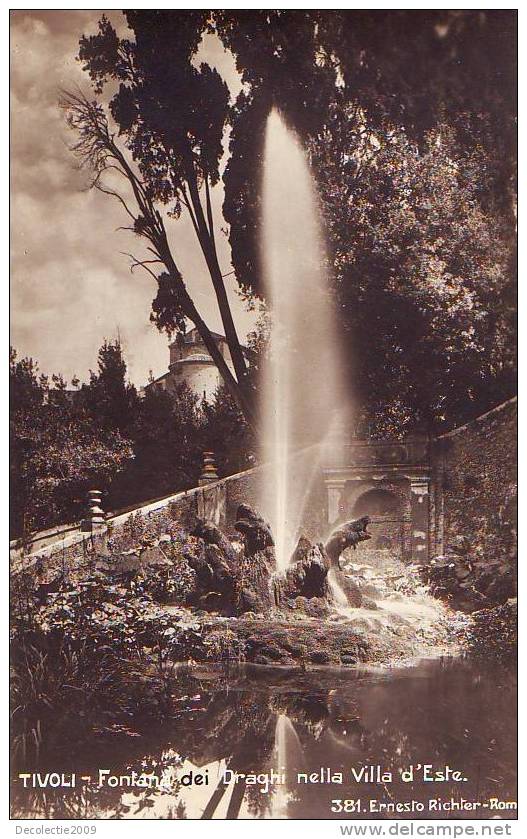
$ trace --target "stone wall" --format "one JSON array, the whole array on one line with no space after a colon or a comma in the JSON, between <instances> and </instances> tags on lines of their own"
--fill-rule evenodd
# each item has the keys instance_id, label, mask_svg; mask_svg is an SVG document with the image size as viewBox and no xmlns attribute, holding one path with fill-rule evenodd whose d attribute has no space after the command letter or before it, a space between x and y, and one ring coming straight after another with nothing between
<instances>
[{"instance_id":1,"label":"stone wall","mask_svg":"<svg viewBox=\"0 0 527 839\"><path fill-rule=\"evenodd\" d=\"M88 521L66 529L58 529L54 532L46 530L46 538L37 533L30 544L23 546L18 542L12 543L10 553L11 567L16 568L23 560L39 558L51 564L75 565L94 552L103 553L112 548L112 542L119 545L119 551L126 548L127 535L134 528L134 521L143 520L146 527L161 536L170 526L175 524L186 530L190 529L198 516L208 519L221 526L225 525L226 513L224 480L213 483L151 501L127 511L108 516L104 524L90 526Z\"/></svg>"},{"instance_id":2,"label":"stone wall","mask_svg":"<svg viewBox=\"0 0 527 839\"><path fill-rule=\"evenodd\" d=\"M435 524L438 546L445 548L456 535L467 535L474 546L479 545L487 559L497 555L512 555L516 550L517 506L517 399L512 399L466 425L437 439L433 451L435 495Z\"/></svg>"},{"instance_id":3,"label":"stone wall","mask_svg":"<svg viewBox=\"0 0 527 839\"><path fill-rule=\"evenodd\" d=\"M258 507L259 479L263 470L255 468L244 472L240 473L225 480L226 490L226 530L229 535L233 535L234 531L233 526L236 519L236 512L240 503L246 503L256 508Z\"/></svg>"},{"instance_id":4,"label":"stone wall","mask_svg":"<svg viewBox=\"0 0 527 839\"><path fill-rule=\"evenodd\" d=\"M428 540L429 556L441 554L455 535L466 535L488 555L515 552L516 524L516 440L517 408L516 400L511 400L471 423L434 440L429 455L430 494L414 497L410 478L398 480L383 475L384 466L380 463L371 469L379 474L378 480L365 479L352 481L345 495L346 509L337 510L332 522L328 506L331 487L322 468L306 479L305 452L300 452L291 462L291 476L307 490L301 531L313 541L325 540L340 519L353 517L355 505L367 490L378 489L390 492L399 502L399 512L377 517L375 538L399 547L403 557L413 556L411 542L415 534L410 522L418 519L410 507L414 500L423 502L418 512L424 515L421 535ZM159 533L175 523L186 529L191 527L197 516L213 521L232 536L237 508L242 501L258 508L259 484L265 477L265 466L256 468L192 489L146 503L134 509L109 517L107 525L92 534L84 532L76 525L36 534L31 546L12 545L11 559L14 563L23 557L40 557L63 562L70 557L80 561L90 552L101 550L107 537L119 539L129 526L131 517L139 515ZM346 490L346 476L344 472L340 484ZM398 468L404 472L412 469L403 464Z\"/></svg>"},{"instance_id":5,"label":"stone wall","mask_svg":"<svg viewBox=\"0 0 527 839\"><path fill-rule=\"evenodd\" d=\"M24 558L41 558L51 565L77 563L94 552L99 553L116 550L121 551L127 548L128 534L132 544L134 527L145 527L159 536L175 525L187 530L192 528L198 516L219 525L230 537L237 535L234 526L238 506L243 502L259 508L260 483L264 476L266 467L256 467L247 471L212 482L196 488L151 501L117 514L108 515L106 524L94 526L92 530L77 524L66 529L62 528L35 535L32 542L24 547L14 542L11 548L11 562L13 568ZM301 454L290 463L293 480L298 480L307 490L301 531L313 541L326 539L329 533L327 503L327 494L321 470L314 473L308 486L305 480L305 463Z\"/></svg>"}]
</instances>

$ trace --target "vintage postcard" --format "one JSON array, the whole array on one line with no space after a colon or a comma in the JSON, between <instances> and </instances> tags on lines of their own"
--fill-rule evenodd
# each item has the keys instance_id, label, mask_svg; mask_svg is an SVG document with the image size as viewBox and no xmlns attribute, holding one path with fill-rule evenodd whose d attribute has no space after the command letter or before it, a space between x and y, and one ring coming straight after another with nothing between
<instances>
[{"instance_id":1,"label":"vintage postcard","mask_svg":"<svg viewBox=\"0 0 527 839\"><path fill-rule=\"evenodd\" d=\"M427 825L448 825L447 836L503 836L517 826L517 258L517 13L516 9L186 10L16 10L10 11L11 83L10 614L10 816L22 836L31 820L69 821L71 832L97 832L97 821L133 820L329 820L345 835L415 835Z\"/></svg>"}]
</instances>

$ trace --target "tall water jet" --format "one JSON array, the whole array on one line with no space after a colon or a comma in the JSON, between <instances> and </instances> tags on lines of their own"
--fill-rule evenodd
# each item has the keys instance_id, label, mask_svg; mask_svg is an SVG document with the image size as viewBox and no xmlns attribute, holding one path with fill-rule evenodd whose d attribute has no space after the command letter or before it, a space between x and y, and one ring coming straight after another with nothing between
<instances>
[{"instance_id":1,"label":"tall water jet","mask_svg":"<svg viewBox=\"0 0 527 839\"><path fill-rule=\"evenodd\" d=\"M296 135L287 126L278 112L274 109L268 117L266 129L262 197L262 260L265 295L271 311L271 332L268 359L263 373L261 410L263 455L269 466L262 481L260 506L271 525L275 539L278 570L287 567L300 528L306 493L322 457L321 451L336 418L343 415L344 404L338 330L327 272L326 254L320 228L315 185L304 151Z\"/></svg>"}]
</instances>

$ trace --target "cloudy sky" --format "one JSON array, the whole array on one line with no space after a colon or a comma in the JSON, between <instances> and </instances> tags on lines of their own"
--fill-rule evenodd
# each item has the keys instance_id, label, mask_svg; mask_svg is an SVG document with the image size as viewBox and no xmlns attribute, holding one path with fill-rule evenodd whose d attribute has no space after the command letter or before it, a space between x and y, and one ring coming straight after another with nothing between
<instances>
[{"instance_id":1,"label":"cloudy sky","mask_svg":"<svg viewBox=\"0 0 527 839\"><path fill-rule=\"evenodd\" d=\"M68 148L73 138L57 105L61 89L79 85L88 92L90 81L75 58L80 35L95 32L99 13L95 11L11 11L11 342L21 356L31 355L44 373L60 372L69 380L75 373L84 381L90 368L95 369L98 348L105 338L121 337L131 379L137 386L146 382L150 369L157 376L166 370L168 362L167 339L149 321L152 300L156 292L156 282L141 269L130 275L128 258L120 252L142 253L140 241L127 232L115 230L125 221L117 203L109 197L86 189L87 174L75 168L75 160ZM189 288L212 330L223 331L207 277L207 271L188 218L171 223L173 252ZM202 45L199 58L217 66L235 94L239 84L232 59L216 39L210 38ZM231 301L240 333L243 337L255 321L235 292L233 278L229 278ZM220 234L219 248L220 264L225 274L231 270L228 241ZM108 14L117 28L124 33L127 24L119 11ZM221 214L222 193L217 186L213 199Z\"/></svg>"}]
</instances>

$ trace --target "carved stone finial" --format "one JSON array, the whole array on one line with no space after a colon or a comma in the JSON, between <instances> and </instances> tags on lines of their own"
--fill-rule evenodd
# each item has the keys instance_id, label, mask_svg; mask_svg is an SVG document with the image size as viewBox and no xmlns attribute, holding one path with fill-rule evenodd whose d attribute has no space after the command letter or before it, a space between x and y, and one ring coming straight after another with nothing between
<instances>
[{"instance_id":1,"label":"carved stone finial","mask_svg":"<svg viewBox=\"0 0 527 839\"><path fill-rule=\"evenodd\" d=\"M88 510L86 518L82 522L82 530L89 531L97 530L106 526L106 517L101 505L102 491L95 489L88 490L87 501Z\"/></svg>"},{"instance_id":2,"label":"carved stone finial","mask_svg":"<svg viewBox=\"0 0 527 839\"><path fill-rule=\"evenodd\" d=\"M202 472L199 479L199 486L204 485L218 480L219 478L216 469L215 461L213 452L205 451L207 452L203 452L203 465Z\"/></svg>"}]
</instances>

